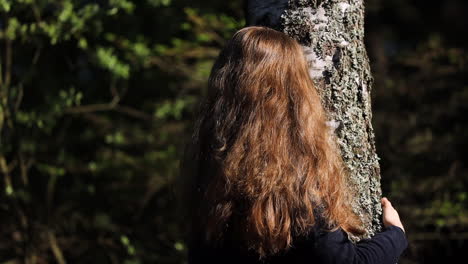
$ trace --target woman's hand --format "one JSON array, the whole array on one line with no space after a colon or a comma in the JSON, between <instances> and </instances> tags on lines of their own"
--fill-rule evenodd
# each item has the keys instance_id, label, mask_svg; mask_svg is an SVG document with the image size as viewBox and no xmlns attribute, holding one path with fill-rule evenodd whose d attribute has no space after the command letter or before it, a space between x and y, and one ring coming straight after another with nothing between
<instances>
[{"instance_id":1,"label":"woman's hand","mask_svg":"<svg viewBox=\"0 0 468 264\"><path fill-rule=\"evenodd\" d=\"M386 227L392 225L400 227L405 233L405 230L402 224L398 213L393 207L390 201L385 197L384 196L381 200L383 209L383 222Z\"/></svg>"}]
</instances>

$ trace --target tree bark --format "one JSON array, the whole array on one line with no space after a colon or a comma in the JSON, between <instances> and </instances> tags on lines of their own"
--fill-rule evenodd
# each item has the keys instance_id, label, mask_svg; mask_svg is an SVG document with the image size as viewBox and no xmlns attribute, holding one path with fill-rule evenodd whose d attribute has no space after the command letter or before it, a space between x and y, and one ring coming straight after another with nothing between
<instances>
[{"instance_id":1,"label":"tree bark","mask_svg":"<svg viewBox=\"0 0 468 264\"><path fill-rule=\"evenodd\" d=\"M329 117L329 125L333 128L354 188L356 189L358 196L354 202L354 208L363 221L367 234L362 238L367 238L373 235L381 229L380 217L382 212L380 201L381 194L379 157L376 153L374 136L371 120L371 98L370 93L373 80L371 75L369 62L363 41L364 35L364 0L248 0L246 4L247 25L262 25L271 27L284 32L298 41L302 46L309 65L310 75L316 84ZM350 236L355 242L361 238Z\"/></svg>"}]
</instances>

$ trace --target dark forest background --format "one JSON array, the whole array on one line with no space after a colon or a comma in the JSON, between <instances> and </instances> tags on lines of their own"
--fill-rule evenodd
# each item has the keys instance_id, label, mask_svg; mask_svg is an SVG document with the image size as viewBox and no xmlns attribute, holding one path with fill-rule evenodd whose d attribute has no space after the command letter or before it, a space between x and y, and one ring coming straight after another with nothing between
<instances>
[{"instance_id":1,"label":"dark forest background","mask_svg":"<svg viewBox=\"0 0 468 264\"><path fill-rule=\"evenodd\" d=\"M190 134L198 102L205 92L208 74L220 48L233 33L245 25L243 1L173 0L60 0L0 0L0 263L125 263L184 263L186 251L181 226L186 220L177 215L174 185L184 144ZM373 118L378 153L381 158L383 192L397 208L404 223L410 243L400 263L439 263L465 257L464 249L468 249L468 172L466 162L468 143L467 21L468 3L462 0L429 1L403 0L366 0L366 44L375 81L372 92Z\"/></svg>"}]
</instances>

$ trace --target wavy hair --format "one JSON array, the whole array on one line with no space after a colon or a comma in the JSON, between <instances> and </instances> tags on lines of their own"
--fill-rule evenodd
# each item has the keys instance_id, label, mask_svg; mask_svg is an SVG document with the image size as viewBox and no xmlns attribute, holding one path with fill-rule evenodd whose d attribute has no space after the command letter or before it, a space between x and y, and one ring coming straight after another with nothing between
<instances>
[{"instance_id":1,"label":"wavy hair","mask_svg":"<svg viewBox=\"0 0 468 264\"><path fill-rule=\"evenodd\" d=\"M226 240L234 241L256 251L261 258L279 253L291 247L294 238L307 234L316 223L318 213L332 231L340 227L355 235L363 235L362 222L353 211L349 202L354 195L349 186L341 157L330 129L326 124L327 116L321 104L321 100L308 73L308 67L300 45L287 35L274 29L258 26L250 26L237 31L221 51L210 73L207 95L202 103L192 136L193 154L190 158L197 164L195 182L192 187L194 191L189 195L192 202L192 237L195 233L202 236L205 242L216 244Z\"/></svg>"}]
</instances>

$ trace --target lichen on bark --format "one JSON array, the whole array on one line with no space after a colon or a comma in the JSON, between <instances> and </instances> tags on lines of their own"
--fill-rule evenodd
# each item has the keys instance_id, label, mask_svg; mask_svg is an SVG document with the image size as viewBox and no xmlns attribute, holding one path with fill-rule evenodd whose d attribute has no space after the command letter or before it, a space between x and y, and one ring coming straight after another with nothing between
<instances>
[{"instance_id":1,"label":"lichen on bark","mask_svg":"<svg viewBox=\"0 0 468 264\"><path fill-rule=\"evenodd\" d=\"M289 0L288 7L282 14L280 18L283 32L296 39L302 46L309 65L310 75L316 84L329 117L329 123L333 127L353 186L359 195L354 204L355 211L363 218L367 234L363 237L367 238L375 234L381 227L380 217L382 212L380 201L381 196L379 159L376 153L374 134L371 122L372 115L370 93L373 80L371 75L369 63L363 40L364 36L364 5L363 0L325 0L321 1L307 0ZM361 238L350 236L355 242Z\"/></svg>"}]
</instances>

